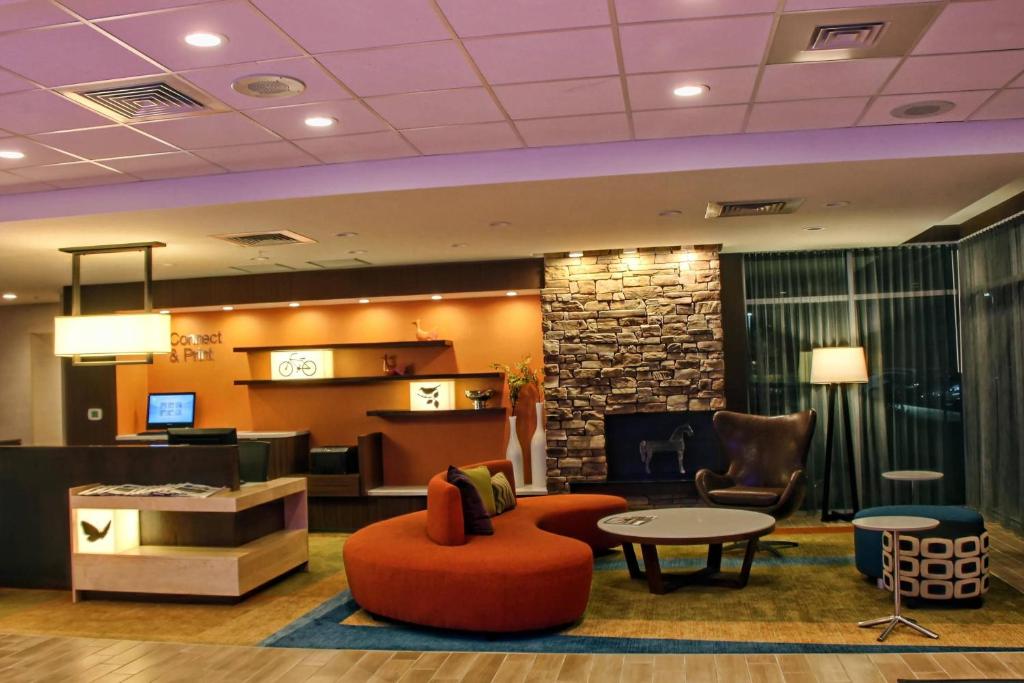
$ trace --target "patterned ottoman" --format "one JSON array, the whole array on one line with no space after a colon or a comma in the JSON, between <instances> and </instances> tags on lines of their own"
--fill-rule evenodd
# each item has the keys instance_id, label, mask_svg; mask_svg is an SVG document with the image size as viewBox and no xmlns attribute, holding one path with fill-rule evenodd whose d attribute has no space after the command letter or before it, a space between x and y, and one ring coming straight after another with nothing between
<instances>
[{"instance_id":1,"label":"patterned ottoman","mask_svg":"<svg viewBox=\"0 0 1024 683\"><path fill-rule=\"evenodd\" d=\"M858 512L856 518L895 515L921 516L938 520L941 524L936 529L918 534L901 534L901 596L931 600L962 600L979 601L989 588L989 538L982 515L968 508L952 506L901 505L870 508ZM865 575L875 579L882 578L885 589L892 590L892 534L856 529L855 534L856 567Z\"/></svg>"}]
</instances>

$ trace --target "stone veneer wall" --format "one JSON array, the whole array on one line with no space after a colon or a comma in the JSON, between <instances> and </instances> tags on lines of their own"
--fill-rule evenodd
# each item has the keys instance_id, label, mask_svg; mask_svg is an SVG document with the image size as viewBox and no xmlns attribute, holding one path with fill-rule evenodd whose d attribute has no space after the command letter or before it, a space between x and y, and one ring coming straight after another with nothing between
<instances>
[{"instance_id":1,"label":"stone veneer wall","mask_svg":"<svg viewBox=\"0 0 1024 683\"><path fill-rule=\"evenodd\" d=\"M632 256L614 252L588 252L580 258L547 258L545 262L545 287L542 293L549 490L565 489L569 480L605 480L607 468L604 446L604 414L718 409L725 407L718 246L648 248Z\"/></svg>"}]
</instances>

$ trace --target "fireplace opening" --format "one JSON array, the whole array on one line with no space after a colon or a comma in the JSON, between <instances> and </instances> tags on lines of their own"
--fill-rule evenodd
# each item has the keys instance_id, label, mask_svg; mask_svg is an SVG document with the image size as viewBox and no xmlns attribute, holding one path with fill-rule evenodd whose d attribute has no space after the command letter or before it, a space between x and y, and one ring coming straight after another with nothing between
<instances>
[{"instance_id":1,"label":"fireplace opening","mask_svg":"<svg viewBox=\"0 0 1024 683\"><path fill-rule=\"evenodd\" d=\"M605 445L609 482L680 481L692 481L699 469L708 468L721 472L724 468L712 422L714 411L681 411L677 412L611 414L605 415Z\"/></svg>"}]
</instances>

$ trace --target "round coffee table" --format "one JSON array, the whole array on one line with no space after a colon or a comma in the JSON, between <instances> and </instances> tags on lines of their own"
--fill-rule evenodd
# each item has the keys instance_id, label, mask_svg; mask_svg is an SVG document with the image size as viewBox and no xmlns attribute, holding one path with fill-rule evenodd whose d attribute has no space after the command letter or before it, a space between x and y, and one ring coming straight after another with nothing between
<instances>
[{"instance_id":1,"label":"round coffee table","mask_svg":"<svg viewBox=\"0 0 1024 683\"><path fill-rule=\"evenodd\" d=\"M756 548L756 539L773 532L776 520L769 515L756 512L719 508L663 508L611 515L598 521L597 525L603 531L620 539L631 578L640 579L646 578L651 593L663 594L687 584L719 585L741 588L747 584ZM707 565L704 569L684 574L662 574L657 552L657 545L709 545ZM747 546L741 570L738 575L726 576L721 573L722 544L735 541L747 541ZM640 545L646 574L641 574L633 546L634 542ZM644 524L630 524L625 521L653 517Z\"/></svg>"},{"instance_id":2,"label":"round coffee table","mask_svg":"<svg viewBox=\"0 0 1024 683\"><path fill-rule=\"evenodd\" d=\"M854 519L853 523L855 527L874 531L888 531L892 533L894 611L890 616L859 622L858 626L862 628L887 625L877 640L882 643L899 624L905 625L930 638L935 639L939 637L936 633L903 616L901 612L900 569L900 541L899 536L901 532L925 531L939 527L939 521L931 518L910 516L880 516Z\"/></svg>"},{"instance_id":3,"label":"round coffee table","mask_svg":"<svg viewBox=\"0 0 1024 683\"><path fill-rule=\"evenodd\" d=\"M896 482L900 481L909 482L911 490L911 502L913 503L916 499L916 491L918 482L927 481L933 481L942 479L944 475L943 472L922 470L896 470L892 471L883 472L881 476L886 479Z\"/></svg>"}]
</instances>

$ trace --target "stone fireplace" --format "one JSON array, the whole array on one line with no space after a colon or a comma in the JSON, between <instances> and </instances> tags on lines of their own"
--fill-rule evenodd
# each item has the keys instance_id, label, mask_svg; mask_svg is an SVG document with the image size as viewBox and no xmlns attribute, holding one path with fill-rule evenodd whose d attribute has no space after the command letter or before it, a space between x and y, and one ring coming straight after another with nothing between
<instances>
[{"instance_id":1,"label":"stone fireplace","mask_svg":"<svg viewBox=\"0 0 1024 683\"><path fill-rule=\"evenodd\" d=\"M549 490L565 490L571 481L606 481L610 470L606 449L606 415L716 410L725 407L718 246L648 248L630 256L617 251L589 252L578 258L547 258L545 262L545 287L542 293Z\"/></svg>"}]
</instances>

